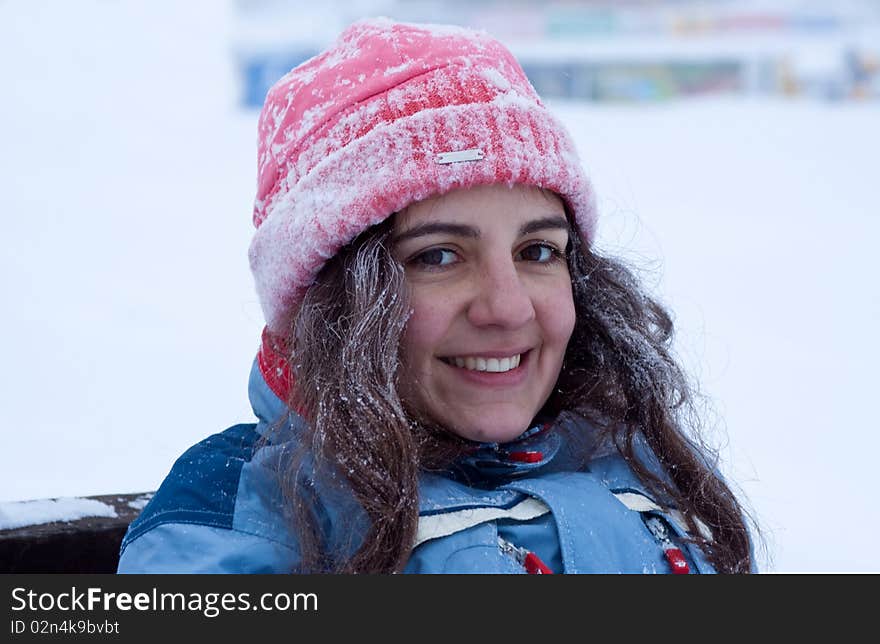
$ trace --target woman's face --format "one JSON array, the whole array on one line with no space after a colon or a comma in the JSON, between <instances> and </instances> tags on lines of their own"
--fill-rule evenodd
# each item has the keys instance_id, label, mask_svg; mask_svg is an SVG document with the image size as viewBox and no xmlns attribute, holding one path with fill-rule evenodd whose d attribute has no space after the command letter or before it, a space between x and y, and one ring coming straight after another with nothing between
<instances>
[{"instance_id":1,"label":"woman's face","mask_svg":"<svg viewBox=\"0 0 880 644\"><path fill-rule=\"evenodd\" d=\"M460 190L412 204L395 217L392 233L393 256L404 265L413 310L402 343L402 365L398 386L405 403L457 434L479 442L508 442L526 430L555 387L576 318L565 252L570 231L561 199L532 186L492 185Z\"/></svg>"}]
</instances>

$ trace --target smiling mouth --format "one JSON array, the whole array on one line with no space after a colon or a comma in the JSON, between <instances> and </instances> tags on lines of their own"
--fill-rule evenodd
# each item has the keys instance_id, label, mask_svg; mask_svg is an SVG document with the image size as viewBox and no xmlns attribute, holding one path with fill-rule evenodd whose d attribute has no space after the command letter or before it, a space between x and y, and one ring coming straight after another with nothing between
<instances>
[{"instance_id":1,"label":"smiling mouth","mask_svg":"<svg viewBox=\"0 0 880 644\"><path fill-rule=\"evenodd\" d=\"M440 360L452 366L473 371L479 371L495 373L503 373L517 368L520 365L522 357L526 354L516 354L508 357L496 358L488 358L472 356L452 357L448 357L440 358Z\"/></svg>"}]
</instances>

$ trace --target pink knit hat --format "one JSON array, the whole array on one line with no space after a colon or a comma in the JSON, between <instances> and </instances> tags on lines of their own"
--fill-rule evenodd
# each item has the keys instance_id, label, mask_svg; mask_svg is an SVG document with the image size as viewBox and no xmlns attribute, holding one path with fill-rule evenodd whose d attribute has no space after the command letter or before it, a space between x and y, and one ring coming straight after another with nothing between
<instances>
[{"instance_id":1,"label":"pink knit hat","mask_svg":"<svg viewBox=\"0 0 880 644\"><path fill-rule=\"evenodd\" d=\"M497 183L534 185L552 190L565 200L588 244L592 238L596 220L593 193L567 130L544 106L509 50L486 34L454 26L401 24L383 18L360 21L347 28L331 48L295 68L270 88L260 117L258 131L258 186L252 219L257 229L249 250L250 264L269 331L284 335L304 294L325 262L364 230L415 201L458 188Z\"/></svg>"}]
</instances>

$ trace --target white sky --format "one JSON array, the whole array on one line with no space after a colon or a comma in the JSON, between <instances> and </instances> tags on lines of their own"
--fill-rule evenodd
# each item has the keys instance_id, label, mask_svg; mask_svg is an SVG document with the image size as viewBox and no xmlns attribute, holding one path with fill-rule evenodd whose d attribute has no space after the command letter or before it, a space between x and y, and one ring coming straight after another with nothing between
<instances>
[{"instance_id":1,"label":"white sky","mask_svg":"<svg viewBox=\"0 0 880 644\"><path fill-rule=\"evenodd\" d=\"M240 111L231 44L231 7L215 2L18 1L0 3L0 209L4 231L0 254L0 354L5 368L0 373L0 502L155 490L180 452L207 435L251 418L245 383L263 322L246 261L255 173L256 113ZM552 104L574 134L601 198L600 245L650 270L649 280L677 316L679 353L709 398L719 420L711 438L721 446L725 473L737 482L766 532L770 572L880 571L876 540L880 519L871 476L880 443L874 400L880 315L876 245L880 224L877 194L880 104L833 104L749 99L632 106Z\"/></svg>"}]
</instances>

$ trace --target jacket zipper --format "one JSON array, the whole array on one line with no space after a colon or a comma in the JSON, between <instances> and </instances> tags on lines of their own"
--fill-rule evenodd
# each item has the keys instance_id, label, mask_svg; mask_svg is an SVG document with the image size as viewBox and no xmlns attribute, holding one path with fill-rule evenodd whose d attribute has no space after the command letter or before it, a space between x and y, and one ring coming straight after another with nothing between
<instances>
[{"instance_id":1,"label":"jacket zipper","mask_svg":"<svg viewBox=\"0 0 880 644\"><path fill-rule=\"evenodd\" d=\"M690 571L688 563L682 551L674 544L670 538L668 529L664 522L658 517L645 515L645 524L663 550L666 559L671 567L673 574L689 574Z\"/></svg>"},{"instance_id":2,"label":"jacket zipper","mask_svg":"<svg viewBox=\"0 0 880 644\"><path fill-rule=\"evenodd\" d=\"M505 540L499 536L498 539L499 547L502 552L512 557L525 569L528 574L554 574L552 570L535 553L524 548L516 546L508 541Z\"/></svg>"}]
</instances>

